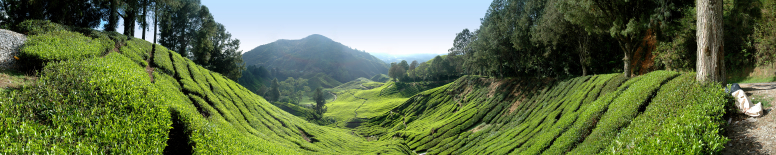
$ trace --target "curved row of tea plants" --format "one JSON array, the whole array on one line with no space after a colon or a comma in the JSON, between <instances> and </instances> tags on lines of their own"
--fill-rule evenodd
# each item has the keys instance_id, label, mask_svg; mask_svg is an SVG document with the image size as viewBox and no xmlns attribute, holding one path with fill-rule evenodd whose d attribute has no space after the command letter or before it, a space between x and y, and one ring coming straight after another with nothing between
<instances>
[{"instance_id":1,"label":"curved row of tea plants","mask_svg":"<svg viewBox=\"0 0 776 155\"><path fill-rule=\"evenodd\" d=\"M681 73L665 71L658 71L630 79L617 74L612 74L580 77L558 82L540 82L546 80L493 79L471 76L463 77L450 84L420 93L390 111L369 120L356 130L364 135L379 136L380 140L403 139L412 150L434 154L593 154L674 153L678 150L688 154L707 154L720 152L727 140L720 132L725 103L729 100L721 89L712 84L700 84L694 81L694 73Z\"/></svg>"},{"instance_id":2,"label":"curved row of tea plants","mask_svg":"<svg viewBox=\"0 0 776 155\"><path fill-rule=\"evenodd\" d=\"M68 56L40 64L45 66L40 72L40 79L31 86L5 92L0 95L0 148L0 154L141 154L184 153L188 152L206 154L369 154L382 153L395 154L409 154L409 149L399 140L369 141L344 129L318 126L294 116L270 104L261 97L252 93L245 88L217 73L207 70L176 53L157 45L151 62L145 62L151 55L151 44L143 40L131 38L127 40L115 39L123 46L120 51L86 56ZM57 31L39 31L32 36L40 35L75 34L67 29ZM153 82L144 68L147 64L156 68L153 74ZM46 51L55 55L73 51L63 50ZM29 59L45 59L46 55L33 55ZM70 48L77 52L84 48L76 46ZM49 44L37 44L43 49Z\"/></svg>"}]
</instances>

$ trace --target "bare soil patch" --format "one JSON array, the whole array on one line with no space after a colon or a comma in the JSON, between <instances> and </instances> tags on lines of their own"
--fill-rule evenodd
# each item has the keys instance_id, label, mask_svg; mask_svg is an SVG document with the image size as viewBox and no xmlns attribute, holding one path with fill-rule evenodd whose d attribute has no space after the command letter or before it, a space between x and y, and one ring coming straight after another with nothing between
<instances>
[{"instance_id":1,"label":"bare soil patch","mask_svg":"<svg viewBox=\"0 0 776 155\"><path fill-rule=\"evenodd\" d=\"M33 83L37 78L38 77L28 75L24 75L24 74L5 71L1 72L0 73L0 90L12 88L13 89L18 88L25 85Z\"/></svg>"},{"instance_id":2,"label":"bare soil patch","mask_svg":"<svg viewBox=\"0 0 776 155\"><path fill-rule=\"evenodd\" d=\"M741 88L745 91L747 96L753 98L753 101L770 101L770 107L766 106L766 103L763 103L764 109L763 115L759 117L751 117L741 114L734 114L729 120L729 124L725 129L725 136L729 138L730 140L721 154L752 154L756 155L765 154L776 154L776 117L773 113L773 105L776 105L776 100L772 100L776 97L776 82L771 83L740 84ZM757 98L768 98L771 100L762 100Z\"/></svg>"}]
</instances>

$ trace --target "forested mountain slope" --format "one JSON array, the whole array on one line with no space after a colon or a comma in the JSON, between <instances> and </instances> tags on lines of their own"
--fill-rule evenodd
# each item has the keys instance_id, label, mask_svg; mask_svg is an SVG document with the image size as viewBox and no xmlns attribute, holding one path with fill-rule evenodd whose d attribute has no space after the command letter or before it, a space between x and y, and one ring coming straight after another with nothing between
<instances>
[{"instance_id":1,"label":"forested mountain slope","mask_svg":"<svg viewBox=\"0 0 776 155\"><path fill-rule=\"evenodd\" d=\"M274 76L281 80L285 77L292 77L297 78L308 75L314 75L318 73L324 73L337 80L342 83L350 81L360 77L364 77L368 78L381 73L387 73L388 69L387 64L366 52L355 50L321 35L315 34L299 40L280 40L267 44L259 46L243 54L243 59L247 66L255 65L264 67L271 71ZM275 67L279 70L274 71Z\"/></svg>"}]
</instances>

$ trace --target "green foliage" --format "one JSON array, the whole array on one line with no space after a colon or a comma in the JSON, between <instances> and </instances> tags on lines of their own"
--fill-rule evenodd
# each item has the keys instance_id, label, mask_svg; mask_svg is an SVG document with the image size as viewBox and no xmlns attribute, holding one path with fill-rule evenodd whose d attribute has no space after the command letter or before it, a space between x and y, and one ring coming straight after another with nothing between
<instances>
[{"instance_id":1,"label":"green foliage","mask_svg":"<svg viewBox=\"0 0 776 155\"><path fill-rule=\"evenodd\" d=\"M42 71L41 79L33 86L19 91L4 95L1 105L5 112L0 112L4 125L0 127L0 136L5 137L0 144L1 152L16 154L48 153L63 154L80 154L121 152L147 154L159 154L163 150L170 124L170 115L165 106L167 102L158 89L151 84L149 78L142 67L136 65L129 59L114 52L105 57L82 60L70 60L47 65Z\"/></svg>"},{"instance_id":2,"label":"green foliage","mask_svg":"<svg viewBox=\"0 0 776 155\"><path fill-rule=\"evenodd\" d=\"M569 153L576 154L588 154L597 153L610 144L613 137L617 135L619 129L628 125L632 119L636 117L640 113L640 109L650 104L651 99L663 83L678 75L677 72L657 71L652 73L632 79L618 88L620 91L624 90L620 96L611 102L610 110L605 113L587 138L575 149Z\"/></svg>"},{"instance_id":3,"label":"green foliage","mask_svg":"<svg viewBox=\"0 0 776 155\"><path fill-rule=\"evenodd\" d=\"M372 81L381 82L386 82L391 79L390 78L390 77L384 74L378 74L369 79Z\"/></svg>"},{"instance_id":4,"label":"green foliage","mask_svg":"<svg viewBox=\"0 0 776 155\"><path fill-rule=\"evenodd\" d=\"M154 53L153 60L154 66L158 67L160 69L168 74L175 75L175 68L174 68L171 56L170 51L165 48L165 47L157 45L153 45L156 46L156 50Z\"/></svg>"},{"instance_id":5,"label":"green foliage","mask_svg":"<svg viewBox=\"0 0 776 155\"><path fill-rule=\"evenodd\" d=\"M72 59L85 59L95 57L102 54L105 51L113 46L113 42L105 39L93 39L76 32L66 31L53 31L51 32L30 36L26 44L20 51L20 59L23 59L32 63L37 62L48 62ZM32 64L35 65L42 65L40 64Z\"/></svg>"},{"instance_id":6,"label":"green foliage","mask_svg":"<svg viewBox=\"0 0 776 155\"><path fill-rule=\"evenodd\" d=\"M134 61L142 66L148 66L148 63L146 61L150 56L150 52L152 48L151 43L147 41L138 39L134 39L126 42L126 45L121 47L120 51L127 57L128 57Z\"/></svg>"},{"instance_id":7,"label":"green foliage","mask_svg":"<svg viewBox=\"0 0 776 155\"><path fill-rule=\"evenodd\" d=\"M23 33L27 35L35 35L48 33L50 32L67 31L68 29L67 27L47 20L26 20L17 25L18 29L17 31L21 33Z\"/></svg>"},{"instance_id":8,"label":"green foliage","mask_svg":"<svg viewBox=\"0 0 776 155\"><path fill-rule=\"evenodd\" d=\"M680 14L681 18L673 21L676 24L671 24L662 30L662 34L660 38L667 38L662 40L661 39L653 53L656 56L654 60L658 67L664 67L668 70L695 70L696 52L697 47L696 36L696 23L697 17L695 7L685 7L687 8L682 8Z\"/></svg>"},{"instance_id":9,"label":"green foliage","mask_svg":"<svg viewBox=\"0 0 776 155\"><path fill-rule=\"evenodd\" d=\"M408 154L412 153L401 140L369 141L347 130L315 125L282 110L221 74L211 71L176 53L167 52L164 47L158 47L152 65L160 68L153 74L154 83L141 64L132 59L142 53L132 49L137 43L118 43L130 45L123 52L112 52L103 57L72 59L50 63L42 70L39 82L32 86L0 93L0 116L2 124L0 128L0 153L17 154L110 154L118 152L132 154L190 153L203 154Z\"/></svg>"},{"instance_id":10,"label":"green foliage","mask_svg":"<svg viewBox=\"0 0 776 155\"><path fill-rule=\"evenodd\" d=\"M491 79L472 76L465 76L452 83L417 94L388 112L372 117L356 130L362 134L379 136L381 140L398 138L404 140L410 148L419 151L426 151L431 154L506 154L510 153L541 154L596 154L614 150L618 153L634 154L645 153L658 153L662 150L697 148L698 152L689 149L687 153L694 154L716 153L726 141L721 135L718 121L723 114L721 110L726 101L722 98L699 99L697 102L682 104L672 101L661 101L665 94L675 94L680 91L686 94L674 95L678 99L688 99L698 96L723 96L712 95L721 90L709 86L694 84L694 74L688 73L676 78L678 72L658 71L631 79L621 74L614 74L579 77L563 81L543 83L538 79ZM682 118L697 117L697 119L683 120L675 119L672 127L664 126L663 117L680 117L675 115L664 115L664 111L654 111L652 107L669 103L674 105L689 107L695 106L702 107L697 109L709 110L708 113L695 112L681 115ZM671 146L663 145L666 139L661 139L660 145L638 145L654 139L643 137L645 133L653 134L661 133L674 138L670 140ZM679 144L682 140L694 142ZM674 134L685 134L678 138ZM699 91L682 91L687 89L691 89ZM672 130L651 130L668 128ZM640 143L632 144L630 140Z\"/></svg>"},{"instance_id":11,"label":"green foliage","mask_svg":"<svg viewBox=\"0 0 776 155\"><path fill-rule=\"evenodd\" d=\"M687 73L667 83L660 89L642 114L632 120L629 126L623 129L610 145L605 153L620 154L644 153L649 154L711 154L721 151L727 139L719 134L724 121L721 117L725 114L724 107L713 103L723 103L728 100L727 95L714 84L700 84L694 80L695 74Z\"/></svg>"},{"instance_id":12,"label":"green foliage","mask_svg":"<svg viewBox=\"0 0 776 155\"><path fill-rule=\"evenodd\" d=\"M754 27L754 30L752 38L754 41L753 45L756 50L754 54L755 62L758 65L762 65L776 63L774 60L776 60L776 49L773 47L776 46L776 1L770 0L764 0L766 1L761 1L762 5L762 10L768 10L762 12L762 17L759 19Z\"/></svg>"}]
</instances>

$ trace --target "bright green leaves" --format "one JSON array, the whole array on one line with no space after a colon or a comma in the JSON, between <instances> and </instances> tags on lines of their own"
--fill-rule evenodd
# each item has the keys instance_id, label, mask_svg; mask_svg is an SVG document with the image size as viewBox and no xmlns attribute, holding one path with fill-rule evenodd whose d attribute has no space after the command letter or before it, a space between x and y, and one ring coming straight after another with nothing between
<instances>
[{"instance_id":1,"label":"bright green leaves","mask_svg":"<svg viewBox=\"0 0 776 155\"><path fill-rule=\"evenodd\" d=\"M76 32L66 31L54 31L46 33L30 36L27 43L25 45L21 50L21 61L40 61L47 62L74 59L83 59L95 57L101 54L102 52L111 47L106 45L112 45L112 41L104 39L93 39ZM108 44L103 44L107 42Z\"/></svg>"},{"instance_id":2,"label":"bright green leaves","mask_svg":"<svg viewBox=\"0 0 776 155\"><path fill-rule=\"evenodd\" d=\"M170 115L165 106L167 100L160 95L160 91L150 83L150 79L142 68L129 59L116 52L105 57L82 60L71 60L48 64L42 71L41 77L37 85L9 94L11 102L0 103L5 112L0 113L0 117L6 118L10 117L19 118L5 121L9 126L0 127L0 137L15 137L0 139L1 152L29 154L33 153L78 154L95 154L120 152L144 154L160 154L164 147L170 124Z\"/></svg>"}]
</instances>

